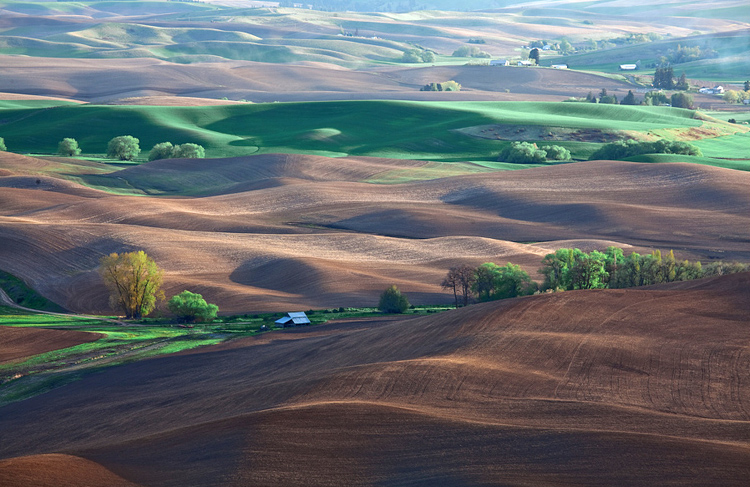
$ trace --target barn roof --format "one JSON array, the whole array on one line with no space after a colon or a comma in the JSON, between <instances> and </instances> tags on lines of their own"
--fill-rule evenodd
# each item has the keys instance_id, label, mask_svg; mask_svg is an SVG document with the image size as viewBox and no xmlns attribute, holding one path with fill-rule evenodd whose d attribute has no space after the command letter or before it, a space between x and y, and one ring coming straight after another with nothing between
<instances>
[{"instance_id":1,"label":"barn roof","mask_svg":"<svg viewBox=\"0 0 750 487\"><path fill-rule=\"evenodd\" d=\"M307 324L311 323L305 312L288 312L287 315L275 321L275 323L282 325L287 324L291 322L296 325Z\"/></svg>"}]
</instances>

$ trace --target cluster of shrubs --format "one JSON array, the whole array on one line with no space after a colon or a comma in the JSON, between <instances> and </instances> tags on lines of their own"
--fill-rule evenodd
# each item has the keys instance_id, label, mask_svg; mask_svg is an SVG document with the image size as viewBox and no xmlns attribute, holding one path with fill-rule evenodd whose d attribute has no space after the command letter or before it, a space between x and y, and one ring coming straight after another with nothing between
<instances>
[{"instance_id":1,"label":"cluster of shrubs","mask_svg":"<svg viewBox=\"0 0 750 487\"><path fill-rule=\"evenodd\" d=\"M575 248L564 248L545 256L538 272L544 276L544 282L539 286L520 266L509 263L502 267L492 263L485 263L475 268L465 265L451 268L442 283L442 287L453 290L458 308L461 295L465 306L470 300L487 301L546 292L583 289L626 288L679 281L684 281L748 271L750 266L740 263L713 262L704 266L698 261L677 261L672 250L663 257L659 249L644 255L634 252L626 256L621 248L610 246L603 252L595 250L587 253Z\"/></svg>"},{"instance_id":2,"label":"cluster of shrubs","mask_svg":"<svg viewBox=\"0 0 750 487\"><path fill-rule=\"evenodd\" d=\"M541 163L549 161L568 161L572 158L570 151L564 147L555 145L538 147L535 143L523 142L513 142L501 151L498 160L502 162L517 163Z\"/></svg>"},{"instance_id":3,"label":"cluster of shrubs","mask_svg":"<svg viewBox=\"0 0 750 487\"><path fill-rule=\"evenodd\" d=\"M454 57L460 57L483 58L492 58L491 54L481 50L475 46L462 46L453 52L452 55Z\"/></svg>"},{"instance_id":4,"label":"cluster of shrubs","mask_svg":"<svg viewBox=\"0 0 750 487\"><path fill-rule=\"evenodd\" d=\"M152 161L160 159L179 158L205 158L205 151L203 147L197 144L191 143L187 143L179 145L174 145L170 142L165 142L154 145L149 154L148 160Z\"/></svg>"},{"instance_id":5,"label":"cluster of shrubs","mask_svg":"<svg viewBox=\"0 0 750 487\"><path fill-rule=\"evenodd\" d=\"M701 156L703 155L700 149L694 145L686 142L661 140L653 142L638 142L634 140L628 140L626 141L617 141L603 146L592 154L589 160L621 160L630 157L646 154L673 154L693 156Z\"/></svg>"},{"instance_id":6,"label":"cluster of shrubs","mask_svg":"<svg viewBox=\"0 0 750 487\"><path fill-rule=\"evenodd\" d=\"M431 83L427 84L420 89L420 91L453 91L457 92L461 90L461 86L458 82L451 80L445 82L439 83Z\"/></svg>"},{"instance_id":7,"label":"cluster of shrubs","mask_svg":"<svg viewBox=\"0 0 750 487\"><path fill-rule=\"evenodd\" d=\"M406 63L430 63L435 61L435 53L432 51L424 49L410 49L405 51L400 59L401 62Z\"/></svg>"}]
</instances>

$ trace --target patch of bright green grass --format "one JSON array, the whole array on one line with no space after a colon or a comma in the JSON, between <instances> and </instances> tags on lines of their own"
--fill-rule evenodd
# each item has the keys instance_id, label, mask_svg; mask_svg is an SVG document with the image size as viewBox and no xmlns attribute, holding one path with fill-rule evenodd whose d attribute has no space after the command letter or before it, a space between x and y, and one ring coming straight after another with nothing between
<instances>
[{"instance_id":1,"label":"patch of bright green grass","mask_svg":"<svg viewBox=\"0 0 750 487\"><path fill-rule=\"evenodd\" d=\"M267 153L308 154L335 157L348 155L433 161L433 165L414 171L397 171L375 177L372 182L401 182L470 173L481 170L473 161L488 169L526 168L531 166L496 163L499 153L510 141L473 137L458 130L470 127L503 124L640 133L658 133L669 139L679 139L689 128L708 127L729 134L743 127L711 119L703 120L692 111L665 107L628 106L576 103L494 102L340 101L324 102L248 104L199 107L111 106L72 105L41 108L0 108L0 115L5 123L0 128L8 146L19 152L55 152L59 141L66 137L75 137L85 154L94 155L103 153L110 138L121 135L132 135L140 139L143 159L154 144L167 141L177 144L192 142L205 146L207 157L228 157ZM171 175L160 180L154 176L138 179L138 172L112 172L100 168L86 176L75 170L68 177L93 187L122 194L202 194L208 191L204 181L197 183L189 176ZM725 153L740 148L746 143L746 136L730 135L717 142L697 141L708 157L735 157ZM598 143L566 141L555 143L570 149L574 160L585 160L599 147Z\"/></svg>"}]
</instances>

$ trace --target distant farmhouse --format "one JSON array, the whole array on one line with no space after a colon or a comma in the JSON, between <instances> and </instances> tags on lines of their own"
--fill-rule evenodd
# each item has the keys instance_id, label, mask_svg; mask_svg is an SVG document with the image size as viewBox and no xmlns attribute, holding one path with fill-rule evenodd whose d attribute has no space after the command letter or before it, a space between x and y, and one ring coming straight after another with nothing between
<instances>
[{"instance_id":1,"label":"distant farmhouse","mask_svg":"<svg viewBox=\"0 0 750 487\"><path fill-rule=\"evenodd\" d=\"M725 90L723 87L719 85L712 88L704 87L703 87L699 89L699 93L706 94L720 94L718 95L724 94Z\"/></svg>"},{"instance_id":2,"label":"distant farmhouse","mask_svg":"<svg viewBox=\"0 0 750 487\"><path fill-rule=\"evenodd\" d=\"M285 327L289 326L306 325L312 324L309 319L304 312L288 312L287 315L275 321L275 325Z\"/></svg>"},{"instance_id":3,"label":"distant farmhouse","mask_svg":"<svg viewBox=\"0 0 750 487\"><path fill-rule=\"evenodd\" d=\"M490 66L508 66L510 65L510 61L506 60L491 60L490 62Z\"/></svg>"},{"instance_id":4,"label":"distant farmhouse","mask_svg":"<svg viewBox=\"0 0 750 487\"><path fill-rule=\"evenodd\" d=\"M568 65L566 64L554 64L550 66L554 69L568 69Z\"/></svg>"},{"instance_id":5,"label":"distant farmhouse","mask_svg":"<svg viewBox=\"0 0 750 487\"><path fill-rule=\"evenodd\" d=\"M618 68L622 71L628 71L637 70L637 64L621 64Z\"/></svg>"},{"instance_id":6,"label":"distant farmhouse","mask_svg":"<svg viewBox=\"0 0 750 487\"><path fill-rule=\"evenodd\" d=\"M521 60L517 62L517 66L521 66L524 67L533 66L534 62L529 60Z\"/></svg>"}]
</instances>

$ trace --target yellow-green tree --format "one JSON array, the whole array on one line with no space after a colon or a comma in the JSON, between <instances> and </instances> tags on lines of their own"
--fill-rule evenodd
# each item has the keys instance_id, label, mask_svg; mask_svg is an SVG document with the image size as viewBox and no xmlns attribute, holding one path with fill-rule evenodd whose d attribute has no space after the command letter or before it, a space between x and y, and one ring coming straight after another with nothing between
<instances>
[{"instance_id":1,"label":"yellow-green tree","mask_svg":"<svg viewBox=\"0 0 750 487\"><path fill-rule=\"evenodd\" d=\"M141 251L120 254L114 253L101 258L99 271L107 287L110 291L110 303L113 308L122 310L127 318L140 318L147 315L155 308L157 299L163 297L160 289L162 282L163 272L145 252Z\"/></svg>"}]
</instances>

